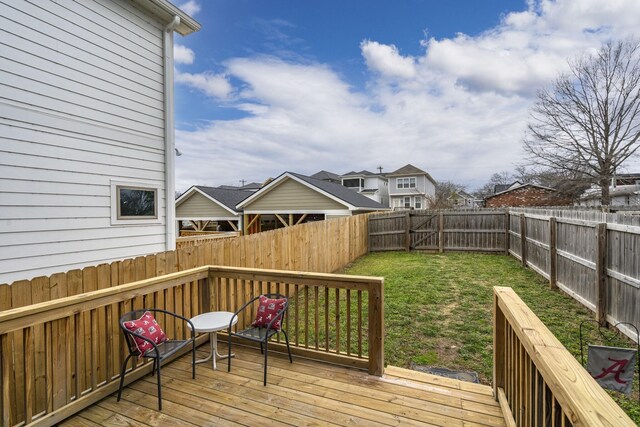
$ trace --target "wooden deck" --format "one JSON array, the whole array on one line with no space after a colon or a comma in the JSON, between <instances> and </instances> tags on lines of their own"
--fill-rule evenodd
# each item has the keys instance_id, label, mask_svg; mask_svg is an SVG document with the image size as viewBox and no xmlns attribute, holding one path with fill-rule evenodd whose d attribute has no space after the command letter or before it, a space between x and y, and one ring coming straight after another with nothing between
<instances>
[{"instance_id":1,"label":"wooden deck","mask_svg":"<svg viewBox=\"0 0 640 427\"><path fill-rule=\"evenodd\" d=\"M505 426L501 409L493 397L491 387L458 381L395 367L387 367L383 377L371 376L364 372L297 358L290 364L284 355L269 354L268 386L262 384L262 358L258 350L235 346L237 356L233 359L231 374L226 371L226 361L221 361L216 372L208 363L197 365L196 380L191 380L188 355L162 368L163 412L157 412L156 378L148 375L124 388L122 401L117 402L115 393L63 422L61 426L159 426L192 425L204 426L245 425L382 425ZM199 347L198 357L204 357L209 345Z\"/></svg>"}]
</instances>

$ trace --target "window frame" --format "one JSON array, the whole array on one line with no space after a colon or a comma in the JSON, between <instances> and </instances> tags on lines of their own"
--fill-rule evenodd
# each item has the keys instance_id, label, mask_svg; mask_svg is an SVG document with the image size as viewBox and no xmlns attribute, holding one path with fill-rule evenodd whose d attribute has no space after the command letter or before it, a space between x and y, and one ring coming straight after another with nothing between
<instances>
[{"instance_id":1,"label":"window frame","mask_svg":"<svg viewBox=\"0 0 640 427\"><path fill-rule=\"evenodd\" d=\"M160 210L160 203L161 189L159 185L150 183L136 182L111 181L111 225L135 225L158 224L162 224L163 220ZM154 200L154 215L140 215L142 216L129 215L123 216L121 213L121 207L120 205L121 195L120 191L124 189L131 190L136 190L153 192Z\"/></svg>"},{"instance_id":2,"label":"window frame","mask_svg":"<svg viewBox=\"0 0 640 427\"><path fill-rule=\"evenodd\" d=\"M396 178L396 188L399 189L406 189L417 188L417 181L416 177L405 177L401 178Z\"/></svg>"}]
</instances>

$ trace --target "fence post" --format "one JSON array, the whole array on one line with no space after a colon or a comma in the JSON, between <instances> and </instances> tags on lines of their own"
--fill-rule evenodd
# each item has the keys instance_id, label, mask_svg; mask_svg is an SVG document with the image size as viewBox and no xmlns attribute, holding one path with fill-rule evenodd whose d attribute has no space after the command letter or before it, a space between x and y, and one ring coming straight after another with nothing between
<instances>
[{"instance_id":1,"label":"fence post","mask_svg":"<svg viewBox=\"0 0 640 427\"><path fill-rule=\"evenodd\" d=\"M550 289L554 289L557 288L557 220L554 216L549 219L549 281Z\"/></svg>"},{"instance_id":2,"label":"fence post","mask_svg":"<svg viewBox=\"0 0 640 427\"><path fill-rule=\"evenodd\" d=\"M405 251L408 252L410 251L411 238L410 236L411 220L410 211L406 211L405 216Z\"/></svg>"},{"instance_id":3,"label":"fence post","mask_svg":"<svg viewBox=\"0 0 640 427\"><path fill-rule=\"evenodd\" d=\"M443 212L439 212L438 224L438 228L439 252L442 253L444 252L444 216Z\"/></svg>"},{"instance_id":4,"label":"fence post","mask_svg":"<svg viewBox=\"0 0 640 427\"><path fill-rule=\"evenodd\" d=\"M606 325L607 301L607 291L606 287L607 281L607 261L606 257L607 251L607 223L600 223L596 225L596 238L597 242L596 259L596 319L602 326Z\"/></svg>"},{"instance_id":5,"label":"fence post","mask_svg":"<svg viewBox=\"0 0 640 427\"><path fill-rule=\"evenodd\" d=\"M384 279L379 279L381 280L369 283L368 298L368 314L369 362L368 374L382 376L384 372Z\"/></svg>"},{"instance_id":6,"label":"fence post","mask_svg":"<svg viewBox=\"0 0 640 427\"><path fill-rule=\"evenodd\" d=\"M505 213L505 255L509 256L510 242L510 219L509 212L508 209Z\"/></svg>"},{"instance_id":7,"label":"fence post","mask_svg":"<svg viewBox=\"0 0 640 427\"><path fill-rule=\"evenodd\" d=\"M523 212L520 217L521 251L521 261L523 266L527 267L527 255L526 232L526 218Z\"/></svg>"}]
</instances>

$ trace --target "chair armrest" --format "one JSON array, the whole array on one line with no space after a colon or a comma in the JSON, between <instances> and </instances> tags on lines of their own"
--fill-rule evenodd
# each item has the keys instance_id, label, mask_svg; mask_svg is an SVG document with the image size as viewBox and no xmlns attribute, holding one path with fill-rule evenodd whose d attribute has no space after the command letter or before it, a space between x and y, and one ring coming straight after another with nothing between
<instances>
[{"instance_id":1,"label":"chair armrest","mask_svg":"<svg viewBox=\"0 0 640 427\"><path fill-rule=\"evenodd\" d=\"M161 312L165 314L182 320L187 323L191 331L191 335L192 335L191 339L195 339L195 328L193 324L190 319L187 318L176 313L171 312L163 309L148 309L148 311L157 312Z\"/></svg>"}]
</instances>

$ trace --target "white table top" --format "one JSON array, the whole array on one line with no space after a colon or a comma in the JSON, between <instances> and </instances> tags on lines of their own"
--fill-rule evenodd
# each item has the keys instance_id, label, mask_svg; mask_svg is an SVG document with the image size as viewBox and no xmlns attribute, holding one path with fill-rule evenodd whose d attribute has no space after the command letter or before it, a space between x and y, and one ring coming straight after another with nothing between
<instances>
[{"instance_id":1,"label":"white table top","mask_svg":"<svg viewBox=\"0 0 640 427\"><path fill-rule=\"evenodd\" d=\"M209 312L201 314L190 319L194 326L196 332L217 332L228 328L230 320L234 313L222 311L216 312ZM237 315L234 319L233 324L237 324Z\"/></svg>"}]
</instances>

